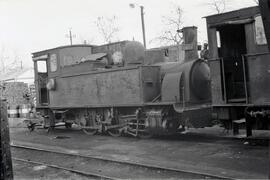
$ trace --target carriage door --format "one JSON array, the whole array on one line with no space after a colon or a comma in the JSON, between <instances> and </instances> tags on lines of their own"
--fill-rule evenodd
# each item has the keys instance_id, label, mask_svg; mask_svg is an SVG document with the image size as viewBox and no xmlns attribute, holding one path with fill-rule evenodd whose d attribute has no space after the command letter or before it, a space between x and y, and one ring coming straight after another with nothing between
<instances>
[{"instance_id":1,"label":"carriage door","mask_svg":"<svg viewBox=\"0 0 270 180\"><path fill-rule=\"evenodd\" d=\"M48 80L47 60L39 60L37 61L36 62L36 69L37 77L36 79L38 91L39 103L41 106L45 106L49 104L49 96L48 91L46 87Z\"/></svg>"},{"instance_id":2,"label":"carriage door","mask_svg":"<svg viewBox=\"0 0 270 180\"><path fill-rule=\"evenodd\" d=\"M246 49L245 26L244 24L238 24L234 25L225 25L217 29L220 42L219 45L219 56L222 60L221 66L222 72L223 86L223 94L226 94L224 99L228 102L233 103L245 102L247 97L246 86L247 78L246 80L245 64L243 58L247 51Z\"/></svg>"}]
</instances>

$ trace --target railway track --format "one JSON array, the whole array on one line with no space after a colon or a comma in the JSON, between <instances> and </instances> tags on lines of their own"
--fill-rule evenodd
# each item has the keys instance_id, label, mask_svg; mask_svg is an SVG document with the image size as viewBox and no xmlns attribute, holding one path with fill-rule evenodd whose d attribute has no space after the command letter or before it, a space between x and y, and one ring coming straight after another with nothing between
<instances>
[{"instance_id":1,"label":"railway track","mask_svg":"<svg viewBox=\"0 0 270 180\"><path fill-rule=\"evenodd\" d=\"M85 177L103 179L143 179L147 178L160 179L169 179L167 178L176 179L190 179L188 178L197 179L231 179L231 178L220 176L197 172L189 171L185 171L177 169L170 168L158 166L125 161L115 160L97 157L87 156L76 154L49 150L31 147L27 146L11 145L12 154L15 161L19 161L39 165L44 165L48 167L67 171L78 174Z\"/></svg>"},{"instance_id":2,"label":"railway track","mask_svg":"<svg viewBox=\"0 0 270 180\"><path fill-rule=\"evenodd\" d=\"M90 178L107 179L112 179L111 177L101 176L103 175L97 174L86 172L82 172L84 171L77 170L70 168L60 166L56 165L49 164L40 162L33 161L28 159L26 160L27 159L16 158L12 158L13 161L16 161L25 163L32 164L36 166L36 165L45 166L50 168L54 168L60 170L69 171L67 172L75 173L82 176Z\"/></svg>"}]
</instances>

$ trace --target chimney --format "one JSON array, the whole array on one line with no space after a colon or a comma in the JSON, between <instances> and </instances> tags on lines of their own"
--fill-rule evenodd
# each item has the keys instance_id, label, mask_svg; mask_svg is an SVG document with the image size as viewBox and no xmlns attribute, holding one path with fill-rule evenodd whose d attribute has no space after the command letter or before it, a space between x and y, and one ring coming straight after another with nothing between
<instances>
[{"instance_id":1,"label":"chimney","mask_svg":"<svg viewBox=\"0 0 270 180\"><path fill-rule=\"evenodd\" d=\"M186 62L190 60L198 59L197 35L197 27L193 26L188 26L190 27L185 27L182 29L184 41L183 44L183 49L185 52L185 59L184 61Z\"/></svg>"}]
</instances>

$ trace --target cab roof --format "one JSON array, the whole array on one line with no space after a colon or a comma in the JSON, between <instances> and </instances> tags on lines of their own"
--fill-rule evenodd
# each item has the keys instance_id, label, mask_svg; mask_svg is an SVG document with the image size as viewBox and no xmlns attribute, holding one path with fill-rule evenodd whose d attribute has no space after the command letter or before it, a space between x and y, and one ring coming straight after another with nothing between
<instances>
[{"instance_id":1,"label":"cab roof","mask_svg":"<svg viewBox=\"0 0 270 180\"><path fill-rule=\"evenodd\" d=\"M96 47L96 45L92 45L82 44L78 44L74 45L70 45L62 46L57 47L44 50L40 51L39 51L32 53L33 57L35 57L35 55L48 52L49 51L60 49L68 48L73 47Z\"/></svg>"}]
</instances>

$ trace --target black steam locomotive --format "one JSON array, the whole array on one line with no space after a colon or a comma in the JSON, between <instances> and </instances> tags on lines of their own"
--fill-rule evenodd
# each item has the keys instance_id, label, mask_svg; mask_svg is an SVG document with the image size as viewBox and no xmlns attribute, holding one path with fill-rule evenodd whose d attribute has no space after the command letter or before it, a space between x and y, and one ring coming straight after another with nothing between
<instances>
[{"instance_id":1,"label":"black steam locomotive","mask_svg":"<svg viewBox=\"0 0 270 180\"><path fill-rule=\"evenodd\" d=\"M148 137L152 135L174 133L181 130L184 126L200 127L211 126L211 98L210 75L209 68L206 62L198 58L197 47L197 27L187 27L182 30L184 35L184 44L177 47L177 51L170 49L154 49L146 51L140 43L132 41L125 41L98 46L86 45L81 45L65 46L34 53L33 54L33 59L35 67L35 79L37 92L37 110L42 113L47 127L54 127L57 122L65 122L66 127L71 127L72 123L79 125L87 134L94 134L98 132L107 132L113 136L118 136L125 133L141 137ZM178 53L174 54L173 52L182 52L180 57Z\"/></svg>"}]
</instances>

